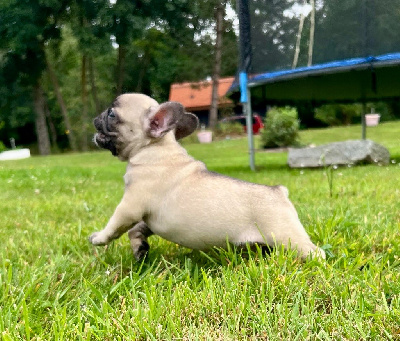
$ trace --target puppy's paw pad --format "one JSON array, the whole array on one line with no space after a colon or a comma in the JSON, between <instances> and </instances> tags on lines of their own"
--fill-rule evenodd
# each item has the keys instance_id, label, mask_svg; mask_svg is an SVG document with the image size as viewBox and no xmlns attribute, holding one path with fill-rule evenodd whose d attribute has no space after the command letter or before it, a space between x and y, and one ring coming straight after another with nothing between
<instances>
[{"instance_id":1,"label":"puppy's paw pad","mask_svg":"<svg viewBox=\"0 0 400 341\"><path fill-rule=\"evenodd\" d=\"M108 242L108 240L102 236L101 232L95 232L91 235L90 235L88 239L91 244L94 245L98 246L102 245L106 245Z\"/></svg>"},{"instance_id":2,"label":"puppy's paw pad","mask_svg":"<svg viewBox=\"0 0 400 341\"><path fill-rule=\"evenodd\" d=\"M133 252L134 256L137 261L141 261L142 260L147 256L149 249L149 245L147 242L143 241L142 242Z\"/></svg>"}]
</instances>

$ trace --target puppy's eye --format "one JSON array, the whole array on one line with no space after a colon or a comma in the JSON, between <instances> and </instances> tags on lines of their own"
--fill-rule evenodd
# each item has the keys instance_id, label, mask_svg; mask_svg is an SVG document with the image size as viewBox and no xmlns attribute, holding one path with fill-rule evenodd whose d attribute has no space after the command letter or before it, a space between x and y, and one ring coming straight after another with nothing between
<instances>
[{"instance_id":1,"label":"puppy's eye","mask_svg":"<svg viewBox=\"0 0 400 341\"><path fill-rule=\"evenodd\" d=\"M108 111L108 117L113 118L115 117L115 114L112 108L109 108Z\"/></svg>"}]
</instances>

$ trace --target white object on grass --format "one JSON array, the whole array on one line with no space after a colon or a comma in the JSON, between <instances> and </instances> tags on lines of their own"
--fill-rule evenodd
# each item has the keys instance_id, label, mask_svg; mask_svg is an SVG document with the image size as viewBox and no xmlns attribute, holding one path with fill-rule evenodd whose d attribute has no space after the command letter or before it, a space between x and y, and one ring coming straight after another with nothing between
<instances>
[{"instance_id":1,"label":"white object on grass","mask_svg":"<svg viewBox=\"0 0 400 341\"><path fill-rule=\"evenodd\" d=\"M26 148L22 149L17 149L6 151L0 153L0 160L15 160L29 158L30 156L30 150Z\"/></svg>"}]
</instances>

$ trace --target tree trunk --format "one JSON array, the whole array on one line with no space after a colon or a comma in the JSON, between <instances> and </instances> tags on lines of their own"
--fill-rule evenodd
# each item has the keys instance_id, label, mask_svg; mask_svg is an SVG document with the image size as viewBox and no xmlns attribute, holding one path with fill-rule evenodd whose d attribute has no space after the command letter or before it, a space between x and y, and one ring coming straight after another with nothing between
<instances>
[{"instance_id":1,"label":"tree trunk","mask_svg":"<svg viewBox=\"0 0 400 341\"><path fill-rule=\"evenodd\" d=\"M292 69L296 68L297 66L300 50L300 45L302 32L304 24L305 18L304 14L302 12L301 14L299 24L299 28L298 30L296 44L295 48L295 52L292 67ZM306 2L307 1L304 1L304 5Z\"/></svg>"},{"instance_id":2,"label":"tree trunk","mask_svg":"<svg viewBox=\"0 0 400 341\"><path fill-rule=\"evenodd\" d=\"M212 130L216 126L218 118L218 88L221 70L222 43L223 27L224 14L225 10L225 3L219 3L216 9L216 33L215 54L214 67L213 71L212 84L212 91L211 104L209 114L209 125Z\"/></svg>"},{"instance_id":3,"label":"tree trunk","mask_svg":"<svg viewBox=\"0 0 400 341\"><path fill-rule=\"evenodd\" d=\"M57 132L53 121L51 115L47 102L48 101L44 101L44 111L47 122L50 130L50 134L51 146L54 148L58 150L57 141Z\"/></svg>"},{"instance_id":4,"label":"tree trunk","mask_svg":"<svg viewBox=\"0 0 400 341\"><path fill-rule=\"evenodd\" d=\"M98 98L97 91L97 89L95 81L95 76L93 62L93 58L91 57L88 58L89 75L91 87L91 93L93 98L94 104L95 102L96 112L97 114L101 113L102 109L102 107Z\"/></svg>"},{"instance_id":5,"label":"tree trunk","mask_svg":"<svg viewBox=\"0 0 400 341\"><path fill-rule=\"evenodd\" d=\"M308 64L306 65L311 66L312 64L313 50L314 44L315 24L315 0L310 0L310 3L312 7L310 21L310 35L309 40L308 59Z\"/></svg>"},{"instance_id":6,"label":"tree trunk","mask_svg":"<svg viewBox=\"0 0 400 341\"><path fill-rule=\"evenodd\" d=\"M117 83L116 94L117 96L121 94L123 90L123 85L125 74L125 68L126 50L126 46L120 44L118 50L118 56L117 77Z\"/></svg>"},{"instance_id":7,"label":"tree trunk","mask_svg":"<svg viewBox=\"0 0 400 341\"><path fill-rule=\"evenodd\" d=\"M150 63L150 58L147 57L146 52L143 58L143 62L140 68L139 75L138 73L137 80L138 78L137 85L135 91L138 92L142 92L143 85L143 81L146 74L147 69Z\"/></svg>"},{"instance_id":8,"label":"tree trunk","mask_svg":"<svg viewBox=\"0 0 400 341\"><path fill-rule=\"evenodd\" d=\"M77 151L76 137L72 129L72 128L67 110L66 105L61 92L57 77L48 57L46 57L47 70L49 77L54 89L61 112L63 118L65 129L69 143L70 147L73 151Z\"/></svg>"},{"instance_id":9,"label":"tree trunk","mask_svg":"<svg viewBox=\"0 0 400 341\"><path fill-rule=\"evenodd\" d=\"M35 122L36 132L39 150L40 155L47 155L51 154L50 142L48 129L46 123L45 111L44 104L44 96L43 91L39 83L34 87L34 100L35 118Z\"/></svg>"},{"instance_id":10,"label":"tree trunk","mask_svg":"<svg viewBox=\"0 0 400 341\"><path fill-rule=\"evenodd\" d=\"M84 53L82 56L81 73L81 91L82 109L82 113L81 117L82 123L82 150L87 152L88 148L88 134L87 130L88 122L88 105L87 101L86 74L87 66L86 68L87 62L87 57Z\"/></svg>"}]
</instances>

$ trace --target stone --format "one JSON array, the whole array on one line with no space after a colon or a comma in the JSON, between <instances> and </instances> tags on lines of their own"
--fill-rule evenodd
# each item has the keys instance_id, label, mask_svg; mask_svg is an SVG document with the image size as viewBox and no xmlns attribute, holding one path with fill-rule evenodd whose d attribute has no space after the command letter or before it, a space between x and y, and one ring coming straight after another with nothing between
<instances>
[{"instance_id":1,"label":"stone","mask_svg":"<svg viewBox=\"0 0 400 341\"><path fill-rule=\"evenodd\" d=\"M370 140L347 140L349 141L331 143L315 147L301 148L289 148L288 157L288 165L292 168L309 168L322 167L332 165L352 165L362 163L367 163L388 164L390 160L390 155L388 150L384 147Z\"/></svg>"}]
</instances>

